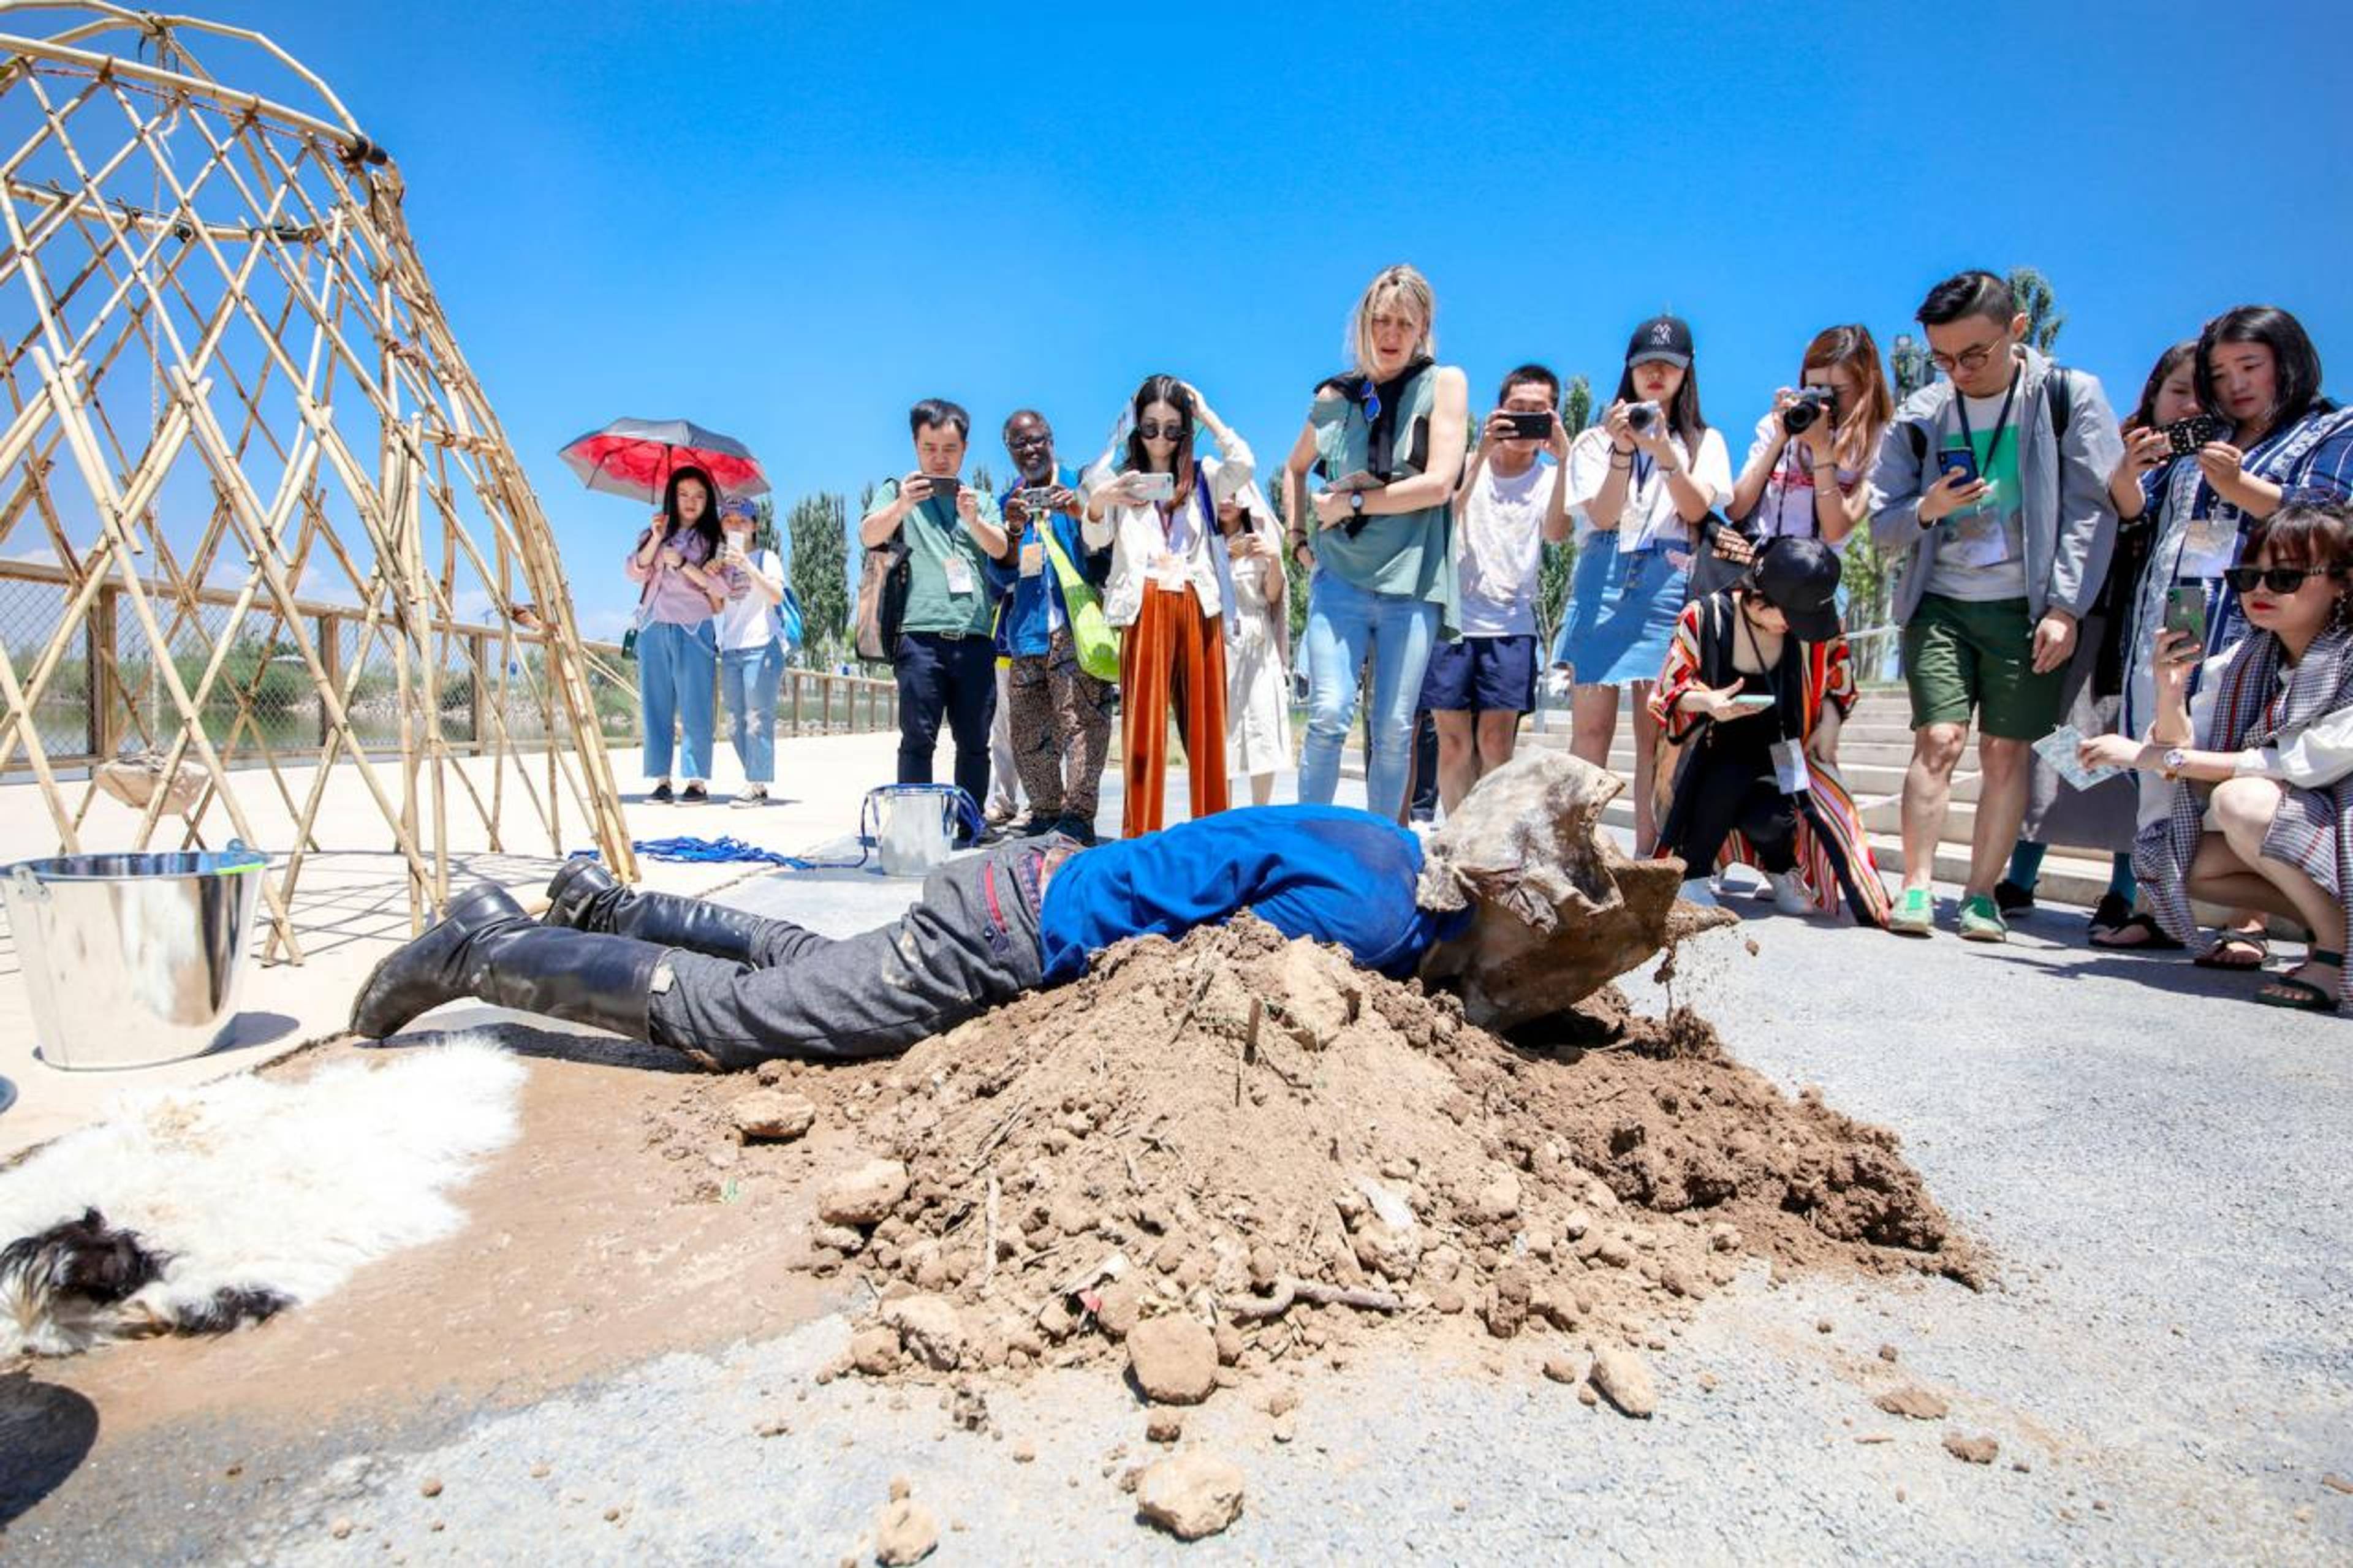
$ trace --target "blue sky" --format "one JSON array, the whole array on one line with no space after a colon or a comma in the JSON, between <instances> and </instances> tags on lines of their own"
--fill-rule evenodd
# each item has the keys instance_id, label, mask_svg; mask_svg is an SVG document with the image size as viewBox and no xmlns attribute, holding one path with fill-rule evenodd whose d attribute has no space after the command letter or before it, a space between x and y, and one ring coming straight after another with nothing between
<instances>
[{"instance_id":1,"label":"blue sky","mask_svg":"<svg viewBox=\"0 0 2353 1568\"><path fill-rule=\"evenodd\" d=\"M953 395L976 416L976 458L1005 470L996 426L1018 404L1044 408L1072 460L1092 454L1137 380L1162 369L1193 379L1273 468L1295 433L1314 381L1337 368L1347 308L1379 266L1411 259L1436 284L1441 357L1469 369L1476 400L1524 358L1610 381L1633 322L1665 307L1692 320L1710 420L1745 436L1816 328L1861 319L1887 343L1933 279L1965 265L2042 267L2070 318L2059 351L2128 402L2156 352L2228 304L2265 300L2301 315L2343 389L2353 361L2353 308L2342 280L2353 223L2337 185L2353 121L2340 85L2352 13L2302 2L2235 15L2209 6L1276 6L920 7L873 5L216 3L206 14L262 29L323 76L406 174L408 217L445 304L558 531L585 618L609 632L635 596L617 564L642 510L578 490L554 449L613 416L686 416L744 437L765 459L780 497L859 485L909 467L903 409L921 395Z\"/></svg>"}]
</instances>

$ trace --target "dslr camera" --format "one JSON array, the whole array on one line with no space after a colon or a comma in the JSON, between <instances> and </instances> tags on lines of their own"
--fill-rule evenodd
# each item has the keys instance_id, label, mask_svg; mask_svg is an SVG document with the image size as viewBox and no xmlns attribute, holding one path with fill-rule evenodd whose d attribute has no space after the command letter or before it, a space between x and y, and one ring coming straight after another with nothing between
<instances>
[{"instance_id":1,"label":"dslr camera","mask_svg":"<svg viewBox=\"0 0 2353 1568\"><path fill-rule=\"evenodd\" d=\"M1653 401L1641 401L1629 405L1626 411L1628 423L1631 430L1647 431L1662 417L1660 405Z\"/></svg>"},{"instance_id":2,"label":"dslr camera","mask_svg":"<svg viewBox=\"0 0 2353 1568\"><path fill-rule=\"evenodd\" d=\"M1832 387L1810 385L1799 390L1795 401L1782 413L1785 430L1791 436L1801 434L1826 417L1833 426L1838 421L1839 414L1836 390Z\"/></svg>"}]
</instances>

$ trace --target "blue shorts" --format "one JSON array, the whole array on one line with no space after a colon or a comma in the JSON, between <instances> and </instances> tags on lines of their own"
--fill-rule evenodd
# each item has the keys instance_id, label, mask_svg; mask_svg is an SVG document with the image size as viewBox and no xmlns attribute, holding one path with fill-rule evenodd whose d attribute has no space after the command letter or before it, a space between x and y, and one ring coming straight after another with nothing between
<instances>
[{"instance_id":1,"label":"blue shorts","mask_svg":"<svg viewBox=\"0 0 2353 1568\"><path fill-rule=\"evenodd\" d=\"M1524 714L1535 710L1536 639L1532 634L1497 637L1472 637L1433 647L1418 706L1430 711L1504 711Z\"/></svg>"}]
</instances>

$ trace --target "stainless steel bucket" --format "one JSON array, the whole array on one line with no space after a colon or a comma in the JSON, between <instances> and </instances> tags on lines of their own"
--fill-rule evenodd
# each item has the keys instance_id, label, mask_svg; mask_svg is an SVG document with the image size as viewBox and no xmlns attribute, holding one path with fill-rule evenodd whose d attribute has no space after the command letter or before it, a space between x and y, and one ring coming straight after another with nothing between
<instances>
[{"instance_id":1,"label":"stainless steel bucket","mask_svg":"<svg viewBox=\"0 0 2353 1568\"><path fill-rule=\"evenodd\" d=\"M202 1054L231 1032L266 857L234 841L227 851L82 855L18 862L0 877L13 944L31 997L36 1039L46 1063L68 1070L147 1066Z\"/></svg>"}]
</instances>

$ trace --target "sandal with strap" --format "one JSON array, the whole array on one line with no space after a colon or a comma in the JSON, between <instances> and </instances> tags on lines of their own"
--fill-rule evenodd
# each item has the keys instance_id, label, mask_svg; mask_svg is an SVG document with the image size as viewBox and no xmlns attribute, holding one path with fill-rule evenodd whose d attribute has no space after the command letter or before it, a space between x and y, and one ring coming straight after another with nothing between
<instances>
[{"instance_id":1,"label":"sandal with strap","mask_svg":"<svg viewBox=\"0 0 2353 1568\"><path fill-rule=\"evenodd\" d=\"M2132 915L2111 927L2094 932L2089 938L2090 946L2115 951L2180 951L2187 945L2164 931L2147 912ZM2128 933L2137 933L2137 940L2124 940Z\"/></svg>"},{"instance_id":2,"label":"sandal with strap","mask_svg":"<svg viewBox=\"0 0 2353 1568\"><path fill-rule=\"evenodd\" d=\"M2271 955L2268 937L2263 932L2229 931L2223 934L2206 951L2192 960L2194 965L2203 968L2239 971L2261 970ZM2240 962L2223 957L2227 951L2234 948L2252 951L2253 956L2246 962Z\"/></svg>"},{"instance_id":3,"label":"sandal with strap","mask_svg":"<svg viewBox=\"0 0 2353 1568\"><path fill-rule=\"evenodd\" d=\"M2334 1013L2338 1010L2339 1001L2337 990L2324 990L2321 985L2284 973L2273 977L2264 987L2255 994L2254 1000L2259 1005L2290 1010ZM2305 963L2332 965L2342 972L2344 954L2315 948L2308 951Z\"/></svg>"}]
</instances>

